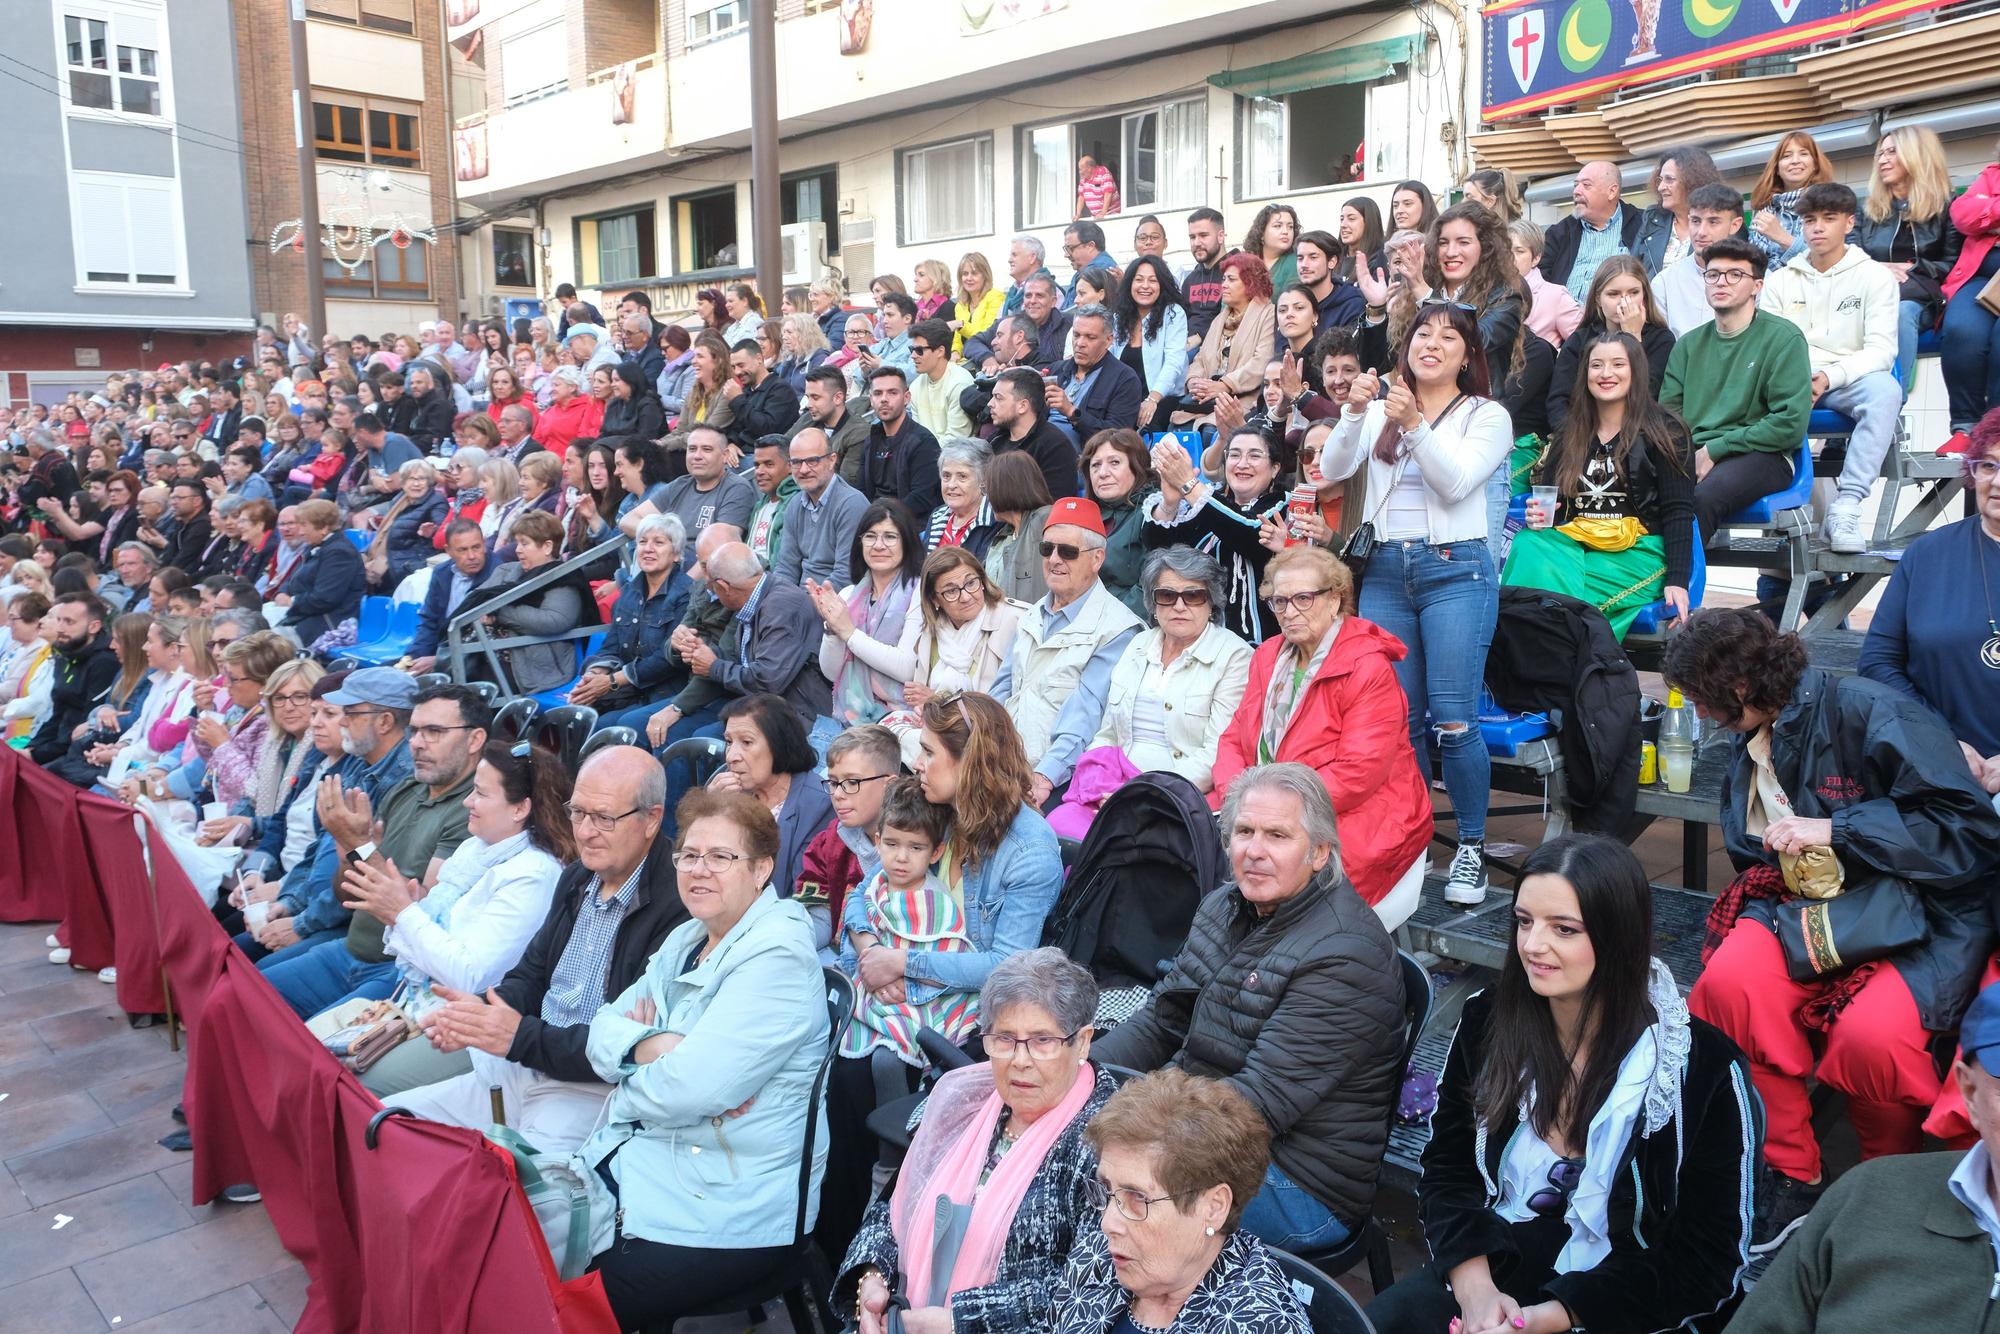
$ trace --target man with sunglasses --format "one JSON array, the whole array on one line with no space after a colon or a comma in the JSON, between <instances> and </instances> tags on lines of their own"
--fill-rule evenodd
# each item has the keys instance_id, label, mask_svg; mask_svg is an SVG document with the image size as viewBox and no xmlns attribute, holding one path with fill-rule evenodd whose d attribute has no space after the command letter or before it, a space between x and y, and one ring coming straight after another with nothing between
<instances>
[{"instance_id":1,"label":"man with sunglasses","mask_svg":"<svg viewBox=\"0 0 2000 1334\"><path fill-rule=\"evenodd\" d=\"M1020 619L1015 641L991 694L1004 703L1021 736L1034 774L1030 796L1034 805L1045 808L1066 789L1077 759L1101 726L1111 676L1129 641L1142 628L1139 620L1099 579L1107 542L1101 514L1092 499L1070 496L1057 500L1050 509L1040 546L1047 595Z\"/></svg>"},{"instance_id":2,"label":"man with sunglasses","mask_svg":"<svg viewBox=\"0 0 2000 1334\"><path fill-rule=\"evenodd\" d=\"M318 814L323 828L333 840L343 866L333 889L345 909L353 907L342 887L348 862L365 862L410 881L413 899L435 880L437 870L467 836L466 800L493 715L483 695L462 684L427 687L416 694L409 729L410 776L372 801L366 791L322 791ZM385 923L368 912L352 912L345 937L318 945L296 957L262 968L273 985L303 1020L348 998L383 999L394 991L398 969L385 950ZM356 706L344 705L347 720L353 720ZM345 693L328 697L331 702L346 698Z\"/></svg>"},{"instance_id":3,"label":"man with sunglasses","mask_svg":"<svg viewBox=\"0 0 2000 1334\"><path fill-rule=\"evenodd\" d=\"M637 747L609 747L592 755L578 771L567 808L579 855L557 882L548 916L512 970L482 997L433 987L448 1003L424 1021L428 1038L440 1051L471 1051L472 1072L395 1095L395 1104L422 1118L481 1129L493 1120L491 1089L499 1089L506 1122L544 1152L567 1153L579 1148L595 1125L611 1090L592 1067L587 1050L590 1021L600 1008L636 982L670 930L689 918L678 893L672 835L665 831L666 777L657 760Z\"/></svg>"}]
</instances>

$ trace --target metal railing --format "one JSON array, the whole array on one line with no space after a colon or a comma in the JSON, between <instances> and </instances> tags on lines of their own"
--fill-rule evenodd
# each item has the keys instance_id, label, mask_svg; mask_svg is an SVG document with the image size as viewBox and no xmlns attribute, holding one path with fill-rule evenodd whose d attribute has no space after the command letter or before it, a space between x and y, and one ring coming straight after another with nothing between
<instances>
[{"instance_id":1,"label":"metal railing","mask_svg":"<svg viewBox=\"0 0 2000 1334\"><path fill-rule=\"evenodd\" d=\"M500 653L510 648L587 639L606 628L601 624L583 624L554 635L537 636L521 635L495 637L483 622L485 618L563 579L575 571L620 553L633 542L630 536L614 529L612 535L596 546L532 573L496 596L453 614L447 623L446 636L451 676L458 681L466 681L466 655L484 656L505 699L517 694Z\"/></svg>"}]
</instances>

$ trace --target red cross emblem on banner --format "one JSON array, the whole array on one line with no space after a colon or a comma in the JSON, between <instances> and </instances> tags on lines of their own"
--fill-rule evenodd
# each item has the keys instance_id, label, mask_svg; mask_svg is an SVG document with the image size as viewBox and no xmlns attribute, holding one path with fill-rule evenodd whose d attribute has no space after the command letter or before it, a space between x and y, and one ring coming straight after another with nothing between
<instances>
[{"instance_id":1,"label":"red cross emblem on banner","mask_svg":"<svg viewBox=\"0 0 2000 1334\"><path fill-rule=\"evenodd\" d=\"M1506 28L1506 51L1509 68L1522 93L1529 92L1545 51L1546 23L1544 11L1537 7L1509 18Z\"/></svg>"}]
</instances>

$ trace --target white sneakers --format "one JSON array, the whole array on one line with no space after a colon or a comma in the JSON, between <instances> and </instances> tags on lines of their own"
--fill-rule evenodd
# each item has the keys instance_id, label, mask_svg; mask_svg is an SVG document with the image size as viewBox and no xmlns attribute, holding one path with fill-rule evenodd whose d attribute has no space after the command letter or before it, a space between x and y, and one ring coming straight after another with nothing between
<instances>
[{"instance_id":1,"label":"white sneakers","mask_svg":"<svg viewBox=\"0 0 2000 1334\"><path fill-rule=\"evenodd\" d=\"M1443 894L1446 902L1455 906L1470 907L1483 903L1490 885L1483 860L1483 843L1459 843L1449 868Z\"/></svg>"},{"instance_id":2,"label":"white sneakers","mask_svg":"<svg viewBox=\"0 0 2000 1334\"><path fill-rule=\"evenodd\" d=\"M71 950L66 947L57 946L51 950L48 957L51 964L58 965L67 965L71 958Z\"/></svg>"},{"instance_id":3,"label":"white sneakers","mask_svg":"<svg viewBox=\"0 0 2000 1334\"><path fill-rule=\"evenodd\" d=\"M45 939L44 944L46 948L54 949L60 947L60 942L57 934L51 933Z\"/></svg>"},{"instance_id":4,"label":"white sneakers","mask_svg":"<svg viewBox=\"0 0 2000 1334\"><path fill-rule=\"evenodd\" d=\"M1838 554L1859 554L1867 550L1867 541L1864 531L1861 502L1842 498L1835 501L1830 507L1825 521L1824 530L1830 549Z\"/></svg>"},{"instance_id":5,"label":"white sneakers","mask_svg":"<svg viewBox=\"0 0 2000 1334\"><path fill-rule=\"evenodd\" d=\"M97 979L102 983L109 985L115 984L117 980L117 970L115 966L100 969L97 974Z\"/></svg>"}]
</instances>

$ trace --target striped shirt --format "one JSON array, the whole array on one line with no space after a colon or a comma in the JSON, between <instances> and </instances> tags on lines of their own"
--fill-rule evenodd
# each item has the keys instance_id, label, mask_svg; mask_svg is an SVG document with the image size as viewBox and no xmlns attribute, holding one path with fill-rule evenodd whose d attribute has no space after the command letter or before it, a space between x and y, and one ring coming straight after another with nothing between
<instances>
[{"instance_id":1,"label":"striped shirt","mask_svg":"<svg viewBox=\"0 0 2000 1334\"><path fill-rule=\"evenodd\" d=\"M1565 285L1572 296L1581 304L1585 301L1594 275L1604 260L1627 251L1622 239L1622 220L1625 206L1621 203L1603 227L1596 226L1580 215L1575 216L1581 227L1576 255Z\"/></svg>"},{"instance_id":2,"label":"striped shirt","mask_svg":"<svg viewBox=\"0 0 2000 1334\"><path fill-rule=\"evenodd\" d=\"M553 971L541 1004L540 1019L553 1026L587 1025L608 998L605 989L611 957L620 928L634 900L637 884L646 863L642 860L616 894L607 900L601 898L602 878L594 875L584 889L582 902L570 936Z\"/></svg>"}]
</instances>

